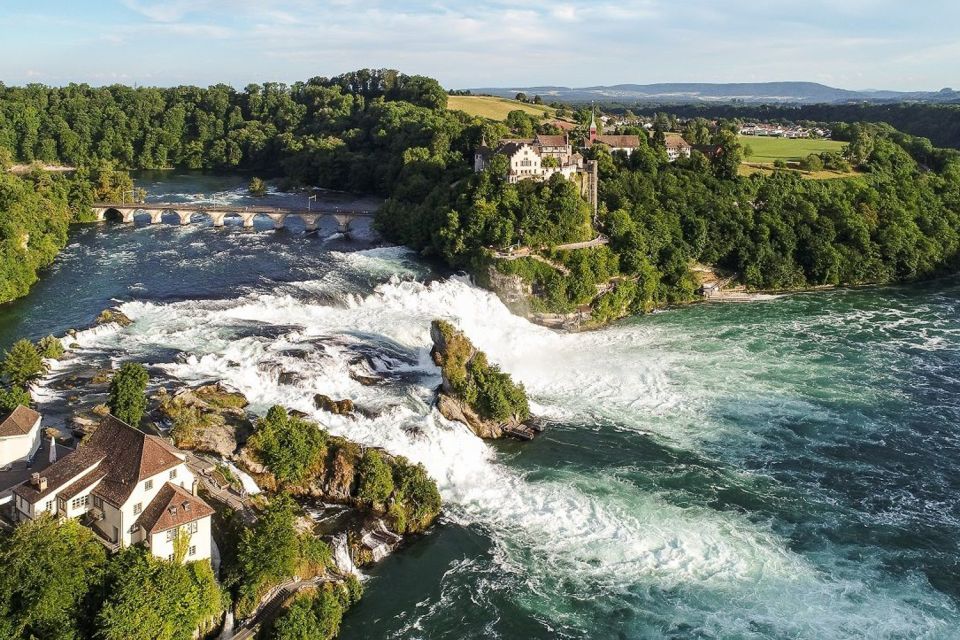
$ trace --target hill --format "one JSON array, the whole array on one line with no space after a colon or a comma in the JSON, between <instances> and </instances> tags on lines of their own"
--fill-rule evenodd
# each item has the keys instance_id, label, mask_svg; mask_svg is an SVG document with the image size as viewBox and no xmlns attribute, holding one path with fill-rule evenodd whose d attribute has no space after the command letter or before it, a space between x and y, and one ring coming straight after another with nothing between
<instances>
[{"instance_id":1,"label":"hill","mask_svg":"<svg viewBox=\"0 0 960 640\"><path fill-rule=\"evenodd\" d=\"M559 86L546 86L472 89L473 92L509 97L519 92L540 96L549 101L582 102L587 101L610 102L705 103L743 102L748 103L801 103L891 102L904 101L945 102L960 101L960 93L948 88L937 91L903 92L880 90L857 91L837 88L813 82L764 82L760 83L683 83L623 84L574 88Z\"/></svg>"},{"instance_id":2,"label":"hill","mask_svg":"<svg viewBox=\"0 0 960 640\"><path fill-rule=\"evenodd\" d=\"M448 110L460 110L469 114L501 121L505 120L509 112L515 110L521 110L531 115L540 117L544 114L553 115L554 110L545 106L525 103L503 97L485 96L448 96Z\"/></svg>"}]
</instances>

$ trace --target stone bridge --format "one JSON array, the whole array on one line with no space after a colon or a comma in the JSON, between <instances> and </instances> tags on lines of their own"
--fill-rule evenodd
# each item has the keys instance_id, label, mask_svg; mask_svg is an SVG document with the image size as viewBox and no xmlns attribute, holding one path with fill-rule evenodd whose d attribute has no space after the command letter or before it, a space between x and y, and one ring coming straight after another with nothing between
<instances>
[{"instance_id":1,"label":"stone bridge","mask_svg":"<svg viewBox=\"0 0 960 640\"><path fill-rule=\"evenodd\" d=\"M307 231L316 231L323 216L329 216L336 220L339 233L349 233L351 223L354 219L363 217L372 218L376 212L366 210L318 209L300 209L276 207L242 206L178 203L109 203L101 202L92 204L92 209L98 221L105 220L109 212L113 212L125 223L132 223L136 214L140 212L149 214L151 224L159 224L164 213L171 213L177 215L181 225L189 224L195 215L206 215L212 222L214 227L224 226L225 218L229 216L241 218L244 227L252 227L254 220L258 215L271 218L275 229L284 228L287 218L291 216L300 217Z\"/></svg>"}]
</instances>

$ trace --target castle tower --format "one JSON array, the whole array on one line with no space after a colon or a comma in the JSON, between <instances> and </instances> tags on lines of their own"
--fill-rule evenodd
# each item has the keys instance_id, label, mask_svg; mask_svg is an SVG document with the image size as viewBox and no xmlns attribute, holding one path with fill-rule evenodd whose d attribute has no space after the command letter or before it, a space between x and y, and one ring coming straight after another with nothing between
<instances>
[{"instance_id":1,"label":"castle tower","mask_svg":"<svg viewBox=\"0 0 960 640\"><path fill-rule=\"evenodd\" d=\"M591 143L595 141L597 137L597 126L595 120L595 109L592 109L591 120L589 128L589 139Z\"/></svg>"}]
</instances>

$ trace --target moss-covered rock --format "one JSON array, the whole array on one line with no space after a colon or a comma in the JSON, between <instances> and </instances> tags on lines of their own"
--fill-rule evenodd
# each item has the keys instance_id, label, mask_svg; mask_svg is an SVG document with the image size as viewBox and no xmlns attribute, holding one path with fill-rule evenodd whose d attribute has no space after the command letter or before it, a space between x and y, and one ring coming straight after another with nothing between
<instances>
[{"instance_id":1,"label":"moss-covered rock","mask_svg":"<svg viewBox=\"0 0 960 640\"><path fill-rule=\"evenodd\" d=\"M482 351L477 350L466 335L448 322L436 319L431 326L431 337L434 344L431 355L435 364L441 368L442 383L438 396L438 410L448 419L465 423L478 437L493 439L509 435L528 439L534 434L528 423L531 419L527 397L523 385L514 383L509 375L490 363Z\"/></svg>"},{"instance_id":2,"label":"moss-covered rock","mask_svg":"<svg viewBox=\"0 0 960 640\"><path fill-rule=\"evenodd\" d=\"M314 397L314 405L321 410L338 415L344 415L352 413L355 407L351 399L334 400L328 396L323 394L316 394Z\"/></svg>"}]
</instances>

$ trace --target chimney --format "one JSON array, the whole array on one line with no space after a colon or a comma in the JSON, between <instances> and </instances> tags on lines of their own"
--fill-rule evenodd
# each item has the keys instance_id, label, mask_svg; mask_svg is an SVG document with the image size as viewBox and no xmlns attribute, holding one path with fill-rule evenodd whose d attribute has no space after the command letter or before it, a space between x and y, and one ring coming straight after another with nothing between
<instances>
[{"instance_id":1,"label":"chimney","mask_svg":"<svg viewBox=\"0 0 960 640\"><path fill-rule=\"evenodd\" d=\"M31 485L39 491L45 491L47 487L47 478L41 476L39 472L35 472L31 474Z\"/></svg>"}]
</instances>

